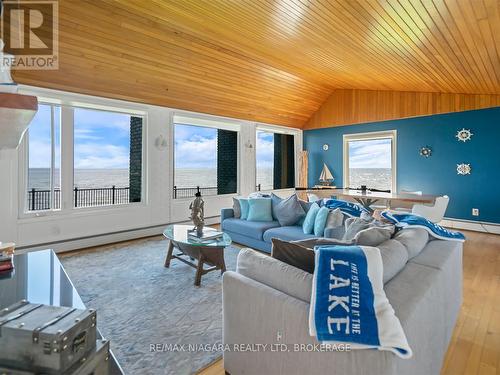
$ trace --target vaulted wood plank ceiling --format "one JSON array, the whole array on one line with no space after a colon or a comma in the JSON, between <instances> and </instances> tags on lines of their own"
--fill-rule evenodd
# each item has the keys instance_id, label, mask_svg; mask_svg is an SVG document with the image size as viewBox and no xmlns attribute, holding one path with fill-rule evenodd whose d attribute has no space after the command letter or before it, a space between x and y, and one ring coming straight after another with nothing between
<instances>
[{"instance_id":1,"label":"vaulted wood plank ceiling","mask_svg":"<svg viewBox=\"0 0 500 375\"><path fill-rule=\"evenodd\" d=\"M16 80L21 83L104 96L301 128L335 89L353 89L485 94L500 94L500 2L496 0L347 0L341 1L309 0L147 0L61 0L59 4L60 50L59 71L19 71L15 73Z\"/></svg>"}]
</instances>

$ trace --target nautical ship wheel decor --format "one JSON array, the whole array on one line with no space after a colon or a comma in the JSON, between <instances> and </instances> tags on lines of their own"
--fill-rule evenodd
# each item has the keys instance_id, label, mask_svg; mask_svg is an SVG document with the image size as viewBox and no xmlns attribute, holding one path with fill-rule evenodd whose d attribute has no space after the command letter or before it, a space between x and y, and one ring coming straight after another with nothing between
<instances>
[{"instance_id":1,"label":"nautical ship wheel decor","mask_svg":"<svg viewBox=\"0 0 500 375\"><path fill-rule=\"evenodd\" d=\"M459 140L457 141L461 141L465 142L471 140L471 138L473 134L470 129L467 129L463 128L457 132L456 137Z\"/></svg>"},{"instance_id":2,"label":"nautical ship wheel decor","mask_svg":"<svg viewBox=\"0 0 500 375\"><path fill-rule=\"evenodd\" d=\"M460 175L470 175L471 173L471 168L470 164L462 163L461 164L457 164L457 174Z\"/></svg>"},{"instance_id":3,"label":"nautical ship wheel decor","mask_svg":"<svg viewBox=\"0 0 500 375\"><path fill-rule=\"evenodd\" d=\"M432 155L432 151L431 147L427 146L423 146L425 147L421 147L420 152L419 152L422 157L426 157L427 158L431 156Z\"/></svg>"}]
</instances>

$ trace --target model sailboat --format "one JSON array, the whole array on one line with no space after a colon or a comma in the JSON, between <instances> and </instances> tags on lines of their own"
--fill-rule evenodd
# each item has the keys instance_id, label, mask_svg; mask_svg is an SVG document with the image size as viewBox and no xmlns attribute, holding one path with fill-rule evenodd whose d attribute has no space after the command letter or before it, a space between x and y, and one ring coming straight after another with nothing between
<instances>
[{"instance_id":1,"label":"model sailboat","mask_svg":"<svg viewBox=\"0 0 500 375\"><path fill-rule=\"evenodd\" d=\"M320 184L320 185L327 186L331 185L332 181L333 183L334 178L332 174L325 163L324 162L323 167L319 178Z\"/></svg>"}]
</instances>

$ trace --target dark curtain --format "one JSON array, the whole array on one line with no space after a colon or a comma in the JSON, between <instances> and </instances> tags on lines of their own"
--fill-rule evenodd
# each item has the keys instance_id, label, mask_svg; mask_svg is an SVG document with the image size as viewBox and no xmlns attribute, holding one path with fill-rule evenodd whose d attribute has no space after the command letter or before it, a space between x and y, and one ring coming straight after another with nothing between
<instances>
[{"instance_id":1,"label":"dark curtain","mask_svg":"<svg viewBox=\"0 0 500 375\"><path fill-rule=\"evenodd\" d=\"M274 136L274 176L273 188L276 189L291 188L295 187L295 163L294 140L294 135L279 134L275 133Z\"/></svg>"},{"instance_id":2,"label":"dark curtain","mask_svg":"<svg viewBox=\"0 0 500 375\"><path fill-rule=\"evenodd\" d=\"M143 119L140 117L136 117L132 116L130 119L130 148L129 171L129 184L130 188L129 193L129 202L141 202L142 176L142 123Z\"/></svg>"},{"instance_id":3,"label":"dark curtain","mask_svg":"<svg viewBox=\"0 0 500 375\"><path fill-rule=\"evenodd\" d=\"M238 140L237 137L238 133L233 131L218 129L217 134L217 194L231 194L237 192L237 144Z\"/></svg>"}]
</instances>

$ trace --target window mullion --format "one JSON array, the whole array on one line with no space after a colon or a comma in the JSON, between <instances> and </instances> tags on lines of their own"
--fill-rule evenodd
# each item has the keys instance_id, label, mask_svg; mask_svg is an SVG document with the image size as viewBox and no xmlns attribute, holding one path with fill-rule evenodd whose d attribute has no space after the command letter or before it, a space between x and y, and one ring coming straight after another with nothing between
<instances>
[{"instance_id":1,"label":"window mullion","mask_svg":"<svg viewBox=\"0 0 500 375\"><path fill-rule=\"evenodd\" d=\"M54 106L50 106L51 112L51 163L49 183L50 183L50 209L55 209L55 199L54 184L55 162L55 124L54 126L55 119L54 110Z\"/></svg>"},{"instance_id":2,"label":"window mullion","mask_svg":"<svg viewBox=\"0 0 500 375\"><path fill-rule=\"evenodd\" d=\"M61 109L61 183L61 211L70 211L73 207L73 163L74 157L73 153L74 147L74 108L67 106L62 106Z\"/></svg>"}]
</instances>

